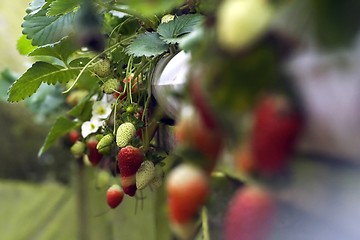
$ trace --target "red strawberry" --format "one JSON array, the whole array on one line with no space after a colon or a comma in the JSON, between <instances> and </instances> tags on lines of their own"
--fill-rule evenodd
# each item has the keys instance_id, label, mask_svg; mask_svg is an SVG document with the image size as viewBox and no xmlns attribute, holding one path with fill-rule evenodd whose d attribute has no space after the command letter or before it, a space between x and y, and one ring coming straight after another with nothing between
<instances>
[{"instance_id":1,"label":"red strawberry","mask_svg":"<svg viewBox=\"0 0 360 240\"><path fill-rule=\"evenodd\" d=\"M80 132L77 130L71 130L68 134L68 139L71 144L74 144L76 141L80 139Z\"/></svg>"},{"instance_id":2,"label":"red strawberry","mask_svg":"<svg viewBox=\"0 0 360 240\"><path fill-rule=\"evenodd\" d=\"M195 215L208 198L209 192L209 184L208 179L204 172L192 165L188 164L183 164L178 166L170 173L168 178L166 187L167 187L169 207L170 220L172 224L179 225L186 224L192 221Z\"/></svg>"},{"instance_id":3,"label":"red strawberry","mask_svg":"<svg viewBox=\"0 0 360 240\"><path fill-rule=\"evenodd\" d=\"M198 114L195 113L193 108L189 106L183 109L182 115L179 121L175 127L175 136L177 143L181 144L188 147L196 150L202 154L207 159L204 165L207 171L211 172L215 166L218 158L222 150L223 146L223 141L222 134L214 129L210 129L205 126L201 120Z\"/></svg>"},{"instance_id":4,"label":"red strawberry","mask_svg":"<svg viewBox=\"0 0 360 240\"><path fill-rule=\"evenodd\" d=\"M121 183L121 185L125 193L126 194L130 196L134 196L136 192L137 188L136 187L136 173L144 159L144 155L139 149L129 145L121 149L118 154L118 164L120 171L121 179L120 177Z\"/></svg>"},{"instance_id":5,"label":"red strawberry","mask_svg":"<svg viewBox=\"0 0 360 240\"><path fill-rule=\"evenodd\" d=\"M98 143L98 140L94 139L89 139L87 142L87 148L88 150L87 155L89 159L89 160L93 166L99 165L98 164L103 156L97 149L96 147Z\"/></svg>"},{"instance_id":6,"label":"red strawberry","mask_svg":"<svg viewBox=\"0 0 360 240\"><path fill-rule=\"evenodd\" d=\"M107 191L107 202L110 208L115 208L122 202L124 195L124 193L119 185L115 184L114 183Z\"/></svg>"},{"instance_id":7,"label":"red strawberry","mask_svg":"<svg viewBox=\"0 0 360 240\"><path fill-rule=\"evenodd\" d=\"M268 96L262 100L256 109L251 142L252 151L256 167L259 172L264 175L270 176L280 172L287 166L290 155L294 149L295 142L299 134L303 124L301 116L292 109L284 98L277 96Z\"/></svg>"},{"instance_id":8,"label":"red strawberry","mask_svg":"<svg viewBox=\"0 0 360 240\"><path fill-rule=\"evenodd\" d=\"M269 238L268 236L275 213L275 203L269 194L260 188L254 187L244 187L237 192L231 200L225 216L224 228L225 236L225 240L264 240Z\"/></svg>"},{"instance_id":9,"label":"red strawberry","mask_svg":"<svg viewBox=\"0 0 360 240\"><path fill-rule=\"evenodd\" d=\"M201 83L199 79L200 78L194 78L190 83L190 91L192 102L198 112L201 119L203 123L208 129L213 130L218 128L218 124L215 117L213 112L210 107L208 103L209 101L205 98L203 88L202 90Z\"/></svg>"}]
</instances>

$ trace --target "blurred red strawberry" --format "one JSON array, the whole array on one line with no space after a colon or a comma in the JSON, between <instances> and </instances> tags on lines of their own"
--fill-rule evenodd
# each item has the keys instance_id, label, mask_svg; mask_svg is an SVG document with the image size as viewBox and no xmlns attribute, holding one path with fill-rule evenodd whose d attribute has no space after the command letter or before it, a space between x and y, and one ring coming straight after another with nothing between
<instances>
[{"instance_id":1,"label":"blurred red strawberry","mask_svg":"<svg viewBox=\"0 0 360 240\"><path fill-rule=\"evenodd\" d=\"M271 227L271 224L275 214L275 204L270 194L260 188L254 187L244 187L235 193L234 197L232 198L225 216L224 228L225 236L225 240L263 240L270 239L268 235Z\"/></svg>"},{"instance_id":2,"label":"blurred red strawberry","mask_svg":"<svg viewBox=\"0 0 360 240\"><path fill-rule=\"evenodd\" d=\"M254 161L257 169L263 175L271 176L282 171L287 167L289 158L293 151L295 143L303 125L303 120L300 114L294 111L286 100L279 96L272 95L266 97L261 100L255 111L254 122L251 143Z\"/></svg>"},{"instance_id":3,"label":"blurred red strawberry","mask_svg":"<svg viewBox=\"0 0 360 240\"><path fill-rule=\"evenodd\" d=\"M107 204L108 204L110 208L115 208L122 202L124 195L124 193L120 186L116 184L113 184L107 191Z\"/></svg>"},{"instance_id":4,"label":"blurred red strawberry","mask_svg":"<svg viewBox=\"0 0 360 240\"><path fill-rule=\"evenodd\" d=\"M87 144L87 155L89 160L93 166L97 166L98 164L101 160L103 156L97 149L96 147L98 143L98 139L97 141L95 138L91 138L87 141L86 146Z\"/></svg>"},{"instance_id":5,"label":"blurred red strawberry","mask_svg":"<svg viewBox=\"0 0 360 240\"><path fill-rule=\"evenodd\" d=\"M195 215L201 207L205 202L209 194L209 184L208 179L204 172L200 169L192 165L188 164L182 164L171 171L167 180L167 187L169 208L170 220L172 223L179 224L185 224L192 221Z\"/></svg>"}]
</instances>

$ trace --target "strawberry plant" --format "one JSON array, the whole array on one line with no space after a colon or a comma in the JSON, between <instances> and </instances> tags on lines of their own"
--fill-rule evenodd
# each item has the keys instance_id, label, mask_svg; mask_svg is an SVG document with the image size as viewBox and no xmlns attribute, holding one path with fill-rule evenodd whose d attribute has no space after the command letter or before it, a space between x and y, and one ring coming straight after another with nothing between
<instances>
[{"instance_id":1,"label":"strawberry plant","mask_svg":"<svg viewBox=\"0 0 360 240\"><path fill-rule=\"evenodd\" d=\"M109 207L114 209L125 197L133 201L144 200L143 189L166 191L170 225L177 237L184 239L200 237L207 239L212 235L227 239L267 239L267 225L271 223L273 201L267 192L251 186L237 192L226 215L222 212L217 223L207 213L214 215L214 195L222 191L227 198L221 202L229 202L229 196L235 192L234 186L258 184L271 187L277 178L289 170L305 120L301 102L288 72L284 71L289 56L303 39L297 39L277 25L278 21L287 22L282 13L283 7L293 7L288 1L240 0L153 0L123 0L32 0L26 12L23 24L23 35L18 42L19 52L33 58L34 62L8 89L8 102L17 102L28 99L42 91L44 85L56 85L57 92L63 95L62 110L58 115L39 152L40 156L54 145L59 138L66 138L69 149L81 165L88 160L92 166L106 173L110 172L118 185L110 187L106 194ZM326 23L332 23L321 9L319 0L307 6L324 15L324 20L312 19L315 32L309 34L320 43L324 40L322 32L316 33ZM354 28L348 33L341 34L345 45L354 34ZM323 45L340 44L340 38ZM161 187L166 177L166 188ZM222 187L213 182L222 182ZM156 91L162 88L170 91ZM211 229L217 229L218 233L214 233ZM302 19L293 19L299 23ZM341 28L340 33L347 29Z\"/></svg>"}]
</instances>

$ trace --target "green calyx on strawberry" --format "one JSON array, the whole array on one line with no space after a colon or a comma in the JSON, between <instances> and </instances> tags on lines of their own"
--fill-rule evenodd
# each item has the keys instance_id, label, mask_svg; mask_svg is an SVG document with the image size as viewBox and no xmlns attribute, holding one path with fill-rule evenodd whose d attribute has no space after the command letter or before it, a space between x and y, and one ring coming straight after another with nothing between
<instances>
[{"instance_id":1,"label":"green calyx on strawberry","mask_svg":"<svg viewBox=\"0 0 360 240\"><path fill-rule=\"evenodd\" d=\"M120 171L120 175L121 185L125 193L126 194L130 196L134 196L136 192L137 189L136 184L136 173L140 167L144 159L144 154L137 148L129 145L125 147L121 148L118 154L118 164Z\"/></svg>"},{"instance_id":2,"label":"green calyx on strawberry","mask_svg":"<svg viewBox=\"0 0 360 240\"><path fill-rule=\"evenodd\" d=\"M103 85L101 87L102 91L107 94L112 94L117 90L119 89L120 84L118 80L113 78L110 79L103 83Z\"/></svg>"},{"instance_id":3,"label":"green calyx on strawberry","mask_svg":"<svg viewBox=\"0 0 360 240\"><path fill-rule=\"evenodd\" d=\"M285 98L275 95L270 95L263 98L258 105L255 111L254 121L251 139L251 149L256 171L265 176L272 176L282 172L288 166L290 157L294 150L294 146L303 126L303 119L301 115L293 109Z\"/></svg>"},{"instance_id":4,"label":"green calyx on strawberry","mask_svg":"<svg viewBox=\"0 0 360 240\"><path fill-rule=\"evenodd\" d=\"M194 150L201 154L205 158L202 164L209 173L214 169L220 154L223 148L223 137L221 132L216 129L208 129L202 121L198 113L197 114L192 106L185 106L182 110L180 118L175 127L175 138L178 144L182 147Z\"/></svg>"},{"instance_id":5,"label":"green calyx on strawberry","mask_svg":"<svg viewBox=\"0 0 360 240\"><path fill-rule=\"evenodd\" d=\"M109 60L107 59L102 59L96 63L93 70L94 70L94 73L100 77L106 77L110 75L111 73L111 64Z\"/></svg>"},{"instance_id":6,"label":"green calyx on strawberry","mask_svg":"<svg viewBox=\"0 0 360 240\"><path fill-rule=\"evenodd\" d=\"M103 156L97 149L96 147L98 143L98 140L94 139L95 138L91 138L86 142L87 148L87 155L90 162L93 166L97 166L98 164L101 160Z\"/></svg>"},{"instance_id":7,"label":"green calyx on strawberry","mask_svg":"<svg viewBox=\"0 0 360 240\"><path fill-rule=\"evenodd\" d=\"M143 162L142 163L139 169L137 170L136 175L136 186L139 190L143 189L152 181L155 176L155 167L153 163L153 162L147 160Z\"/></svg>"},{"instance_id":8,"label":"green calyx on strawberry","mask_svg":"<svg viewBox=\"0 0 360 240\"><path fill-rule=\"evenodd\" d=\"M201 169L190 164L181 164L171 171L169 175L167 180L166 187L168 195L168 203L170 218L171 223L177 225L177 226L181 225L186 224L194 220L194 218L200 209L206 201L208 197L210 192L209 181L208 177Z\"/></svg>"},{"instance_id":9,"label":"green calyx on strawberry","mask_svg":"<svg viewBox=\"0 0 360 240\"><path fill-rule=\"evenodd\" d=\"M116 184L112 185L107 191L106 198L107 196L107 203L111 209L115 208L122 202L124 195L124 193L120 186Z\"/></svg>"},{"instance_id":10,"label":"green calyx on strawberry","mask_svg":"<svg viewBox=\"0 0 360 240\"><path fill-rule=\"evenodd\" d=\"M134 125L135 124L129 123L131 122L127 122L120 125L117 130L116 136L116 140L117 146L121 148L124 147L129 144L129 143L134 137L136 133L136 129Z\"/></svg>"},{"instance_id":11,"label":"green calyx on strawberry","mask_svg":"<svg viewBox=\"0 0 360 240\"><path fill-rule=\"evenodd\" d=\"M252 186L246 186L237 191L231 200L225 216L224 228L225 240L236 240L240 239L253 240L264 240L269 239L269 233L276 209L274 200L272 199L271 195L264 190L260 188Z\"/></svg>"}]
</instances>

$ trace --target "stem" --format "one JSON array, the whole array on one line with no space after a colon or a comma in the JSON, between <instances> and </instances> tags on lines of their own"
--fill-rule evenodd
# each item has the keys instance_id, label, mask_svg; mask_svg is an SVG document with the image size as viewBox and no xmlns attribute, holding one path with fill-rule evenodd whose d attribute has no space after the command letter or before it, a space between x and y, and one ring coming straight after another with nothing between
<instances>
[{"instance_id":1,"label":"stem","mask_svg":"<svg viewBox=\"0 0 360 240\"><path fill-rule=\"evenodd\" d=\"M208 219L207 210L205 206L202 209L201 215L202 221L203 237L204 240L210 240L209 230Z\"/></svg>"},{"instance_id":2,"label":"stem","mask_svg":"<svg viewBox=\"0 0 360 240\"><path fill-rule=\"evenodd\" d=\"M117 43L105 50L101 53L100 53L91 59L82 69L76 78L71 86L66 90L61 93L65 94L68 93L76 84L82 75L85 71L94 61L105 53L111 51L115 49L119 46L124 42L134 37L133 36L133 35Z\"/></svg>"},{"instance_id":3,"label":"stem","mask_svg":"<svg viewBox=\"0 0 360 240\"><path fill-rule=\"evenodd\" d=\"M149 19L145 17L139 13L130 9L126 9L113 6L107 4L102 2L103 1L95 0L94 2L103 7L108 9L113 10L127 14L135 17L142 21L147 25L153 29L156 29L156 24Z\"/></svg>"}]
</instances>

